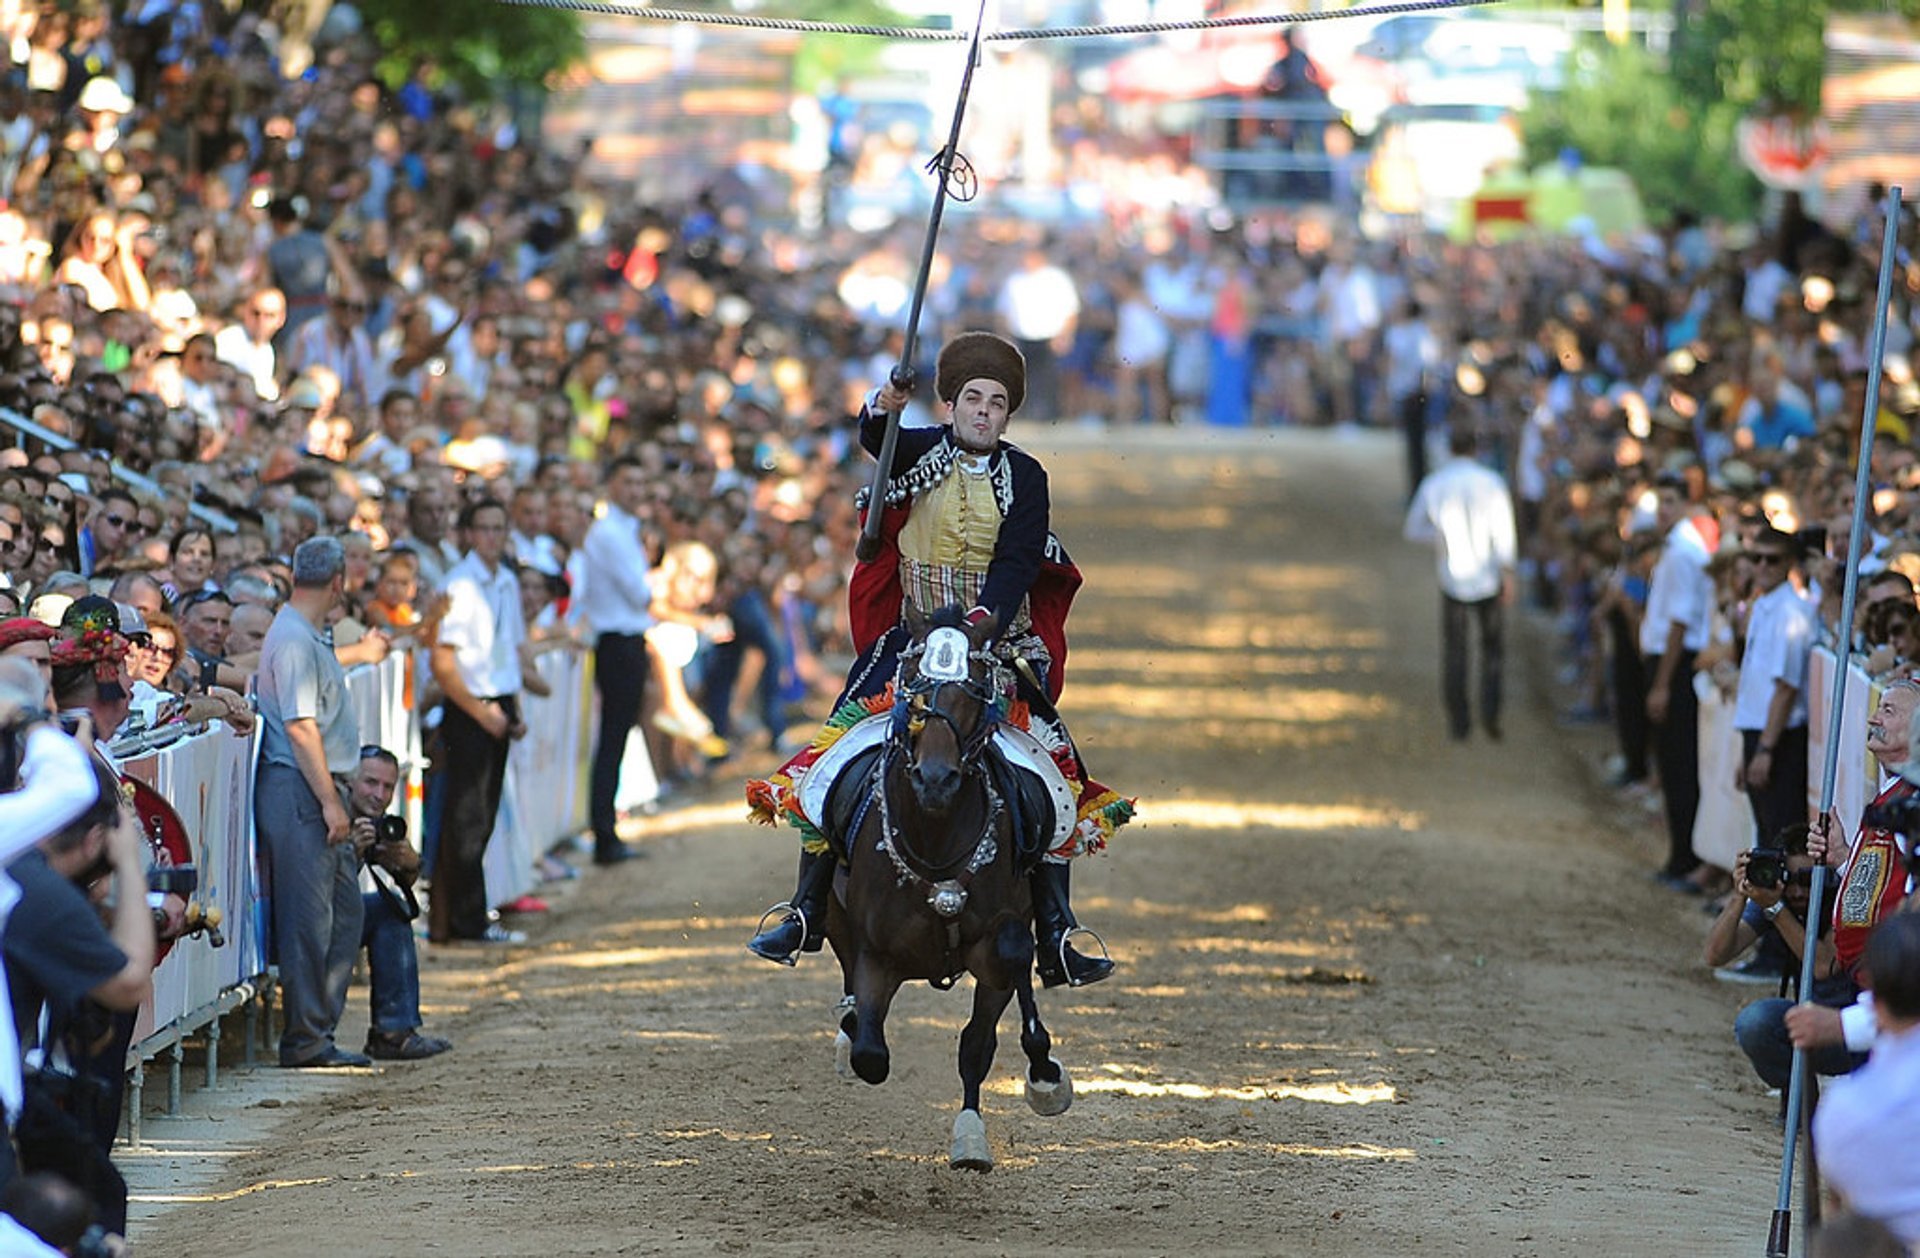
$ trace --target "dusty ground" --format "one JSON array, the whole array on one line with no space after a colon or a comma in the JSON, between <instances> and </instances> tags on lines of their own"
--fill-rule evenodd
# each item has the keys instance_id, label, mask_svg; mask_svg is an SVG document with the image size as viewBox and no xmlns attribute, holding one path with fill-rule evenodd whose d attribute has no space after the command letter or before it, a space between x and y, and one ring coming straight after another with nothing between
<instances>
[{"instance_id":1,"label":"dusty ground","mask_svg":"<svg viewBox=\"0 0 1920 1258\"><path fill-rule=\"evenodd\" d=\"M1386 441L1299 433L1212 441L1182 431L1095 446L1083 433L1049 436L1058 528L1090 579L1077 613L1067 712L1099 776L1140 796L1143 818L1075 882L1081 914L1104 931L1123 967L1116 981L1042 1003L1079 1095L1066 1116L1039 1120L1017 1097L1018 1048L1005 1035L986 1113L1000 1167L988 1177L949 1171L944 1149L959 1090L952 1059L966 997L913 988L894 1009L895 1076L879 1090L833 1081L828 1010L838 991L835 967L818 959L791 973L748 958L740 947L761 907L789 885L792 842L742 825L732 793L648 830L651 858L583 881L522 950L425 958L429 1024L459 1042L444 1059L321 1081L264 1069L234 1081L210 1145L147 1124L160 1146L134 1160L142 1252L162 1254L926 1253L1443 1255L1752 1254L1761 1248L1778 1165L1773 1110L1733 1051L1727 1026L1746 990L1717 986L1696 963L1704 919L1646 879L1659 848L1648 826L1635 833L1591 783L1595 737L1566 738L1523 677L1503 744L1448 742L1436 710L1436 600L1429 554L1398 541L1398 459Z\"/></svg>"}]
</instances>

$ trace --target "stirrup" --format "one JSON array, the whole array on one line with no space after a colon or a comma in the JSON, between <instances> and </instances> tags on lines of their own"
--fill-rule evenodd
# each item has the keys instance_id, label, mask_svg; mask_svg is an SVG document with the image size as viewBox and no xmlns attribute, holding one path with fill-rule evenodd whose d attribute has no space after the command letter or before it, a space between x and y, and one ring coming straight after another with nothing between
<instances>
[{"instance_id":1,"label":"stirrup","mask_svg":"<svg viewBox=\"0 0 1920 1258\"><path fill-rule=\"evenodd\" d=\"M809 933L809 922L804 910L792 902L781 902L772 906L762 914L756 926L756 932L748 944L749 950L757 956L791 968L797 966L796 956L804 950ZM753 942L766 933L766 922L777 915L781 916L778 925L783 925L789 920L798 920L801 930L801 941L785 956L770 955L753 947Z\"/></svg>"},{"instance_id":2,"label":"stirrup","mask_svg":"<svg viewBox=\"0 0 1920 1258\"><path fill-rule=\"evenodd\" d=\"M1067 959L1068 945L1073 938L1080 935L1091 936L1100 952L1097 958L1085 953L1080 954L1084 960L1104 962L1110 975L1115 966L1103 938L1091 928L1076 923L1061 933L1058 947L1059 971L1071 989L1090 985L1075 978Z\"/></svg>"}]
</instances>

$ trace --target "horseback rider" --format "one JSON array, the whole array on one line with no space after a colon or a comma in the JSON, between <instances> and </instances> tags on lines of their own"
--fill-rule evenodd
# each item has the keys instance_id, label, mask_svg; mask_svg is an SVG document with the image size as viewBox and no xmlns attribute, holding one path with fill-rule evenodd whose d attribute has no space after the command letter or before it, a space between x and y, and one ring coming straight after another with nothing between
<instances>
[{"instance_id":1,"label":"horseback rider","mask_svg":"<svg viewBox=\"0 0 1920 1258\"><path fill-rule=\"evenodd\" d=\"M797 889L781 920L748 942L753 953L785 965L821 945L835 860L823 829L798 806L798 783L826 750L856 723L892 708L899 652L909 639L901 620L903 606L967 608L968 623L992 620L994 651L1012 684L1006 720L1033 733L1052 756L1076 799L1076 815L1064 838L1047 837L1045 856L1030 875L1041 977L1046 986L1095 983L1113 972L1111 959L1083 956L1064 942L1078 928L1069 903L1069 858L1103 849L1112 832L1133 815L1133 803L1089 778L1055 709L1066 659L1065 618L1082 577L1050 530L1047 473L1034 457L1001 439L1026 393L1026 363L1015 344L989 332L968 332L951 339L937 359L936 389L947 423L937 428L902 429L884 495L880 552L857 566L848 587L856 657L847 685L821 735L766 780L747 784L755 819L796 825L803 837ZM862 445L877 456L889 415L905 406L911 390L890 383L871 393L860 417Z\"/></svg>"}]
</instances>

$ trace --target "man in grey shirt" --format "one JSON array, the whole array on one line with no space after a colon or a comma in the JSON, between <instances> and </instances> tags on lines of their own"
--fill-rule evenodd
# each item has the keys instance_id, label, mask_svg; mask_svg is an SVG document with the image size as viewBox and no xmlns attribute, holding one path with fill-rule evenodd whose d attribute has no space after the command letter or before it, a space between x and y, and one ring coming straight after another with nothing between
<instances>
[{"instance_id":1,"label":"man in grey shirt","mask_svg":"<svg viewBox=\"0 0 1920 1258\"><path fill-rule=\"evenodd\" d=\"M334 537L315 537L299 545L293 556L294 593L277 614L263 644L257 684L262 736L255 794L256 825L269 865L274 933L286 1017L279 1062L288 1067L370 1065L368 1057L338 1048L334 1042L362 932L363 910L349 816L335 785L357 766L357 729L344 676L324 628L328 613L344 593L344 549Z\"/></svg>"}]
</instances>

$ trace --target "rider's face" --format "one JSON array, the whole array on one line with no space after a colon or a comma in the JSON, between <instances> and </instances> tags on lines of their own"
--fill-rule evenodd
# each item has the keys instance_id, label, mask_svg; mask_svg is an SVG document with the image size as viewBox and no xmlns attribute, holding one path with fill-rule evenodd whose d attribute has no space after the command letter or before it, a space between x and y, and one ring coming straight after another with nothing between
<instances>
[{"instance_id":1,"label":"rider's face","mask_svg":"<svg viewBox=\"0 0 1920 1258\"><path fill-rule=\"evenodd\" d=\"M964 449L973 453L986 453L993 450L1003 435L1010 418L1008 390L998 381L981 378L966 382L948 408L955 440Z\"/></svg>"}]
</instances>

